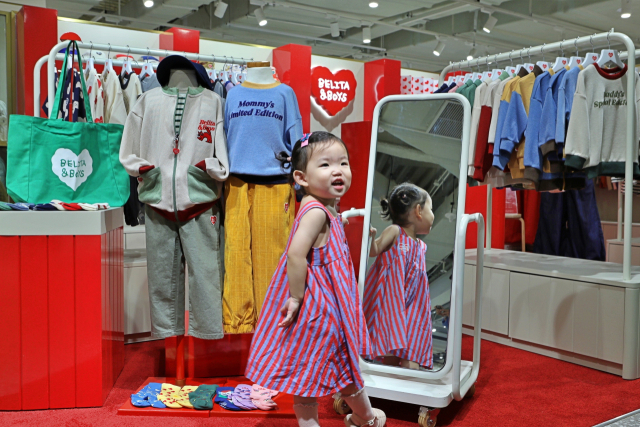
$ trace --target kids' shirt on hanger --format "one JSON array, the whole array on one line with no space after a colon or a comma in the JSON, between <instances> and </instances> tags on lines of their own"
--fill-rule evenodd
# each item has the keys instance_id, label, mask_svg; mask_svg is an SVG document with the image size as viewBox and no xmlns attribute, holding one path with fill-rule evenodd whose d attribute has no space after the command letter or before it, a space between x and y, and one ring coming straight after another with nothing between
<instances>
[{"instance_id":1,"label":"kids' shirt on hanger","mask_svg":"<svg viewBox=\"0 0 640 427\"><path fill-rule=\"evenodd\" d=\"M524 179L524 146L525 142L524 133L527 126L529 110L532 92L537 76L541 74L542 70L536 65L531 73L519 80L515 86L511 96L509 107L501 135L500 150L500 156L509 156L509 168L513 179Z\"/></svg>"},{"instance_id":2,"label":"kids' shirt on hanger","mask_svg":"<svg viewBox=\"0 0 640 427\"><path fill-rule=\"evenodd\" d=\"M488 138L488 142L492 147L493 145L492 152L495 150L495 136L497 131L499 115L501 101L502 95L506 86L514 77L509 75L505 71L501 77L506 75L507 77L500 83L495 92L494 97L492 101L492 114L490 128Z\"/></svg>"},{"instance_id":3,"label":"kids' shirt on hanger","mask_svg":"<svg viewBox=\"0 0 640 427\"><path fill-rule=\"evenodd\" d=\"M134 73L125 73L119 76L119 78L123 94L123 98L127 114L130 112L138 98L143 93L139 77Z\"/></svg>"},{"instance_id":4,"label":"kids' shirt on hanger","mask_svg":"<svg viewBox=\"0 0 640 427\"><path fill-rule=\"evenodd\" d=\"M229 152L230 172L245 182L256 184L280 184L288 182L287 171L283 170L275 155L284 151L290 155L294 144L303 134L301 117L296 96L290 87L279 82L268 84L258 84L246 81L227 94L224 125Z\"/></svg>"},{"instance_id":5,"label":"kids' shirt on hanger","mask_svg":"<svg viewBox=\"0 0 640 427\"><path fill-rule=\"evenodd\" d=\"M468 176L473 176L477 137L478 126L479 124L482 106L482 102L484 98L484 95L488 87L488 82L481 82L481 84L475 89L474 102L472 105L472 111L470 131L468 163Z\"/></svg>"},{"instance_id":6,"label":"kids' shirt on hanger","mask_svg":"<svg viewBox=\"0 0 640 427\"><path fill-rule=\"evenodd\" d=\"M525 178L532 181L536 186L539 180L542 168L542 163L543 159L538 144L541 118L544 100L551 78L554 73L553 69L549 69L536 78L533 88L531 97L527 127L525 131L525 140L528 141L525 145L524 160L525 171L524 172Z\"/></svg>"},{"instance_id":7,"label":"kids' shirt on hanger","mask_svg":"<svg viewBox=\"0 0 640 427\"><path fill-rule=\"evenodd\" d=\"M638 166L638 141L640 137L638 129L640 106L640 85L636 84L635 94L627 94L627 67L603 70L596 63L579 73L572 105L565 145L566 166L576 169L585 169L589 178L600 176L611 176L624 177L627 145L627 102L636 102L636 128L633 140L636 145L634 149L634 178L640 178L640 170Z\"/></svg>"},{"instance_id":8,"label":"kids' shirt on hanger","mask_svg":"<svg viewBox=\"0 0 640 427\"><path fill-rule=\"evenodd\" d=\"M508 111L512 93L516 85L521 78L519 75L511 80L505 87L500 100L499 112L494 144L493 158L493 165L503 172L507 166L509 158L504 156L500 156L502 140L502 132Z\"/></svg>"},{"instance_id":9,"label":"kids' shirt on hanger","mask_svg":"<svg viewBox=\"0 0 640 427\"><path fill-rule=\"evenodd\" d=\"M92 118L95 123L104 123L104 96L102 82L95 68L91 68L86 75L86 82L89 98Z\"/></svg>"},{"instance_id":10,"label":"kids' shirt on hanger","mask_svg":"<svg viewBox=\"0 0 640 427\"><path fill-rule=\"evenodd\" d=\"M104 119L105 123L125 124L127 117L127 110L125 105L124 98L120 82L118 77L114 71L109 71L105 70L102 75L103 88L105 101L104 114Z\"/></svg>"},{"instance_id":11,"label":"kids' shirt on hanger","mask_svg":"<svg viewBox=\"0 0 640 427\"><path fill-rule=\"evenodd\" d=\"M472 177L480 182L484 181L487 172L491 166L493 158L493 144L489 144L488 142L492 117L492 103L496 92L504 80L508 79L509 75L505 72L500 75L497 79L489 83L483 99L481 103L481 110L476 139L476 151L474 160L474 171Z\"/></svg>"},{"instance_id":12,"label":"kids' shirt on hanger","mask_svg":"<svg viewBox=\"0 0 640 427\"><path fill-rule=\"evenodd\" d=\"M144 74L144 75L140 77L140 81L141 89L143 93L148 91L157 87L161 87L161 86L158 81L157 76L154 72L154 74L150 76L148 74Z\"/></svg>"},{"instance_id":13,"label":"kids' shirt on hanger","mask_svg":"<svg viewBox=\"0 0 640 427\"><path fill-rule=\"evenodd\" d=\"M556 145L560 147L564 147L567 127L570 117L572 104L579 74L584 68L580 65L567 71L563 80L560 84L558 91L556 127L555 136Z\"/></svg>"}]
</instances>

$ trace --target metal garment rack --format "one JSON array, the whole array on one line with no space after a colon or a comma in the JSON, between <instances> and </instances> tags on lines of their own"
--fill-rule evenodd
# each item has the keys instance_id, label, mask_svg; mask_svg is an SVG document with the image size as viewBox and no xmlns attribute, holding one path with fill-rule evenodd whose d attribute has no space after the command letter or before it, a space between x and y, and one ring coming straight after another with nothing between
<instances>
[{"instance_id":1,"label":"metal garment rack","mask_svg":"<svg viewBox=\"0 0 640 427\"><path fill-rule=\"evenodd\" d=\"M591 46L595 43L601 45L605 43L616 42L625 46L627 52L634 52L634 55L626 55L628 69L632 72L627 72L627 96L634 96L636 83L635 60L637 52L632 39L625 34L611 31L548 44L525 48L515 51L486 56L471 60L463 61L448 65L442 70L439 80L443 83L447 73L456 68L460 69L483 65L491 61L495 62L510 61L513 57L528 56L532 53L541 55L545 52L556 51L568 46ZM625 186L623 265L622 279L626 282L631 281L631 249L632 227L633 193L633 185ZM627 115L626 142L625 182L633 182L633 163L638 160L638 142L635 137L635 102L628 102L626 111ZM486 249L491 249L492 204L491 185L487 185Z\"/></svg>"},{"instance_id":2,"label":"metal garment rack","mask_svg":"<svg viewBox=\"0 0 640 427\"><path fill-rule=\"evenodd\" d=\"M40 76L41 69L44 63L48 61L49 56L45 55L38 60L34 68L34 92L33 90L34 108L33 115L36 117L40 117L40 95L41 93ZM144 62L132 61L130 64L132 68L140 68L145 64L151 65L153 69L157 69L158 63L154 62ZM105 65L108 59L100 58L94 58L94 64L101 65ZM121 60L112 60L112 65L117 67L125 65L125 61ZM56 60L63 61L65 57L63 54L56 55ZM77 55L76 57L74 63L78 63ZM87 61L83 61L85 64Z\"/></svg>"},{"instance_id":3,"label":"metal garment rack","mask_svg":"<svg viewBox=\"0 0 640 427\"><path fill-rule=\"evenodd\" d=\"M191 60L213 62L222 62L226 64L237 64L241 65L254 60L251 58L238 58L223 56L206 55L176 51L157 49L139 48L127 46L113 46L109 44L98 44L81 42L77 42L78 48L100 50L109 52L109 56L111 52L120 53L146 55L152 55L160 57L166 57L172 55L181 55ZM69 41L64 41L54 46L49 53L47 62L48 94L48 99L54 99L55 94L54 90L55 84L55 65L56 57L62 49L67 48Z\"/></svg>"}]
</instances>

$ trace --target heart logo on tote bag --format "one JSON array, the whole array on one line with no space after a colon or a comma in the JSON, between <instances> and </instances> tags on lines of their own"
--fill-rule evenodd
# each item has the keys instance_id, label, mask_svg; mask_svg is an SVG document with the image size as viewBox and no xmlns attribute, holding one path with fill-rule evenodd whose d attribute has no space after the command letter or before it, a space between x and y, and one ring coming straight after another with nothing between
<instances>
[{"instance_id":1,"label":"heart logo on tote bag","mask_svg":"<svg viewBox=\"0 0 640 427\"><path fill-rule=\"evenodd\" d=\"M61 148L56 151L51 159L53 172L59 177L59 179L75 192L79 186L86 181L93 171L93 160L88 150L84 148L79 156L69 149Z\"/></svg>"}]
</instances>

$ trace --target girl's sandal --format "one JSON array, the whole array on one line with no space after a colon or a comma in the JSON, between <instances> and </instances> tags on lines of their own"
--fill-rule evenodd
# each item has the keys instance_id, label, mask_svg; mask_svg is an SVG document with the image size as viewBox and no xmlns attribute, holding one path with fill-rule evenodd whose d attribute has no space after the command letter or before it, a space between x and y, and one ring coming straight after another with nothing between
<instances>
[{"instance_id":1,"label":"girl's sandal","mask_svg":"<svg viewBox=\"0 0 640 427\"><path fill-rule=\"evenodd\" d=\"M346 427L363 427L368 426L377 427L381 427L385 426L386 422L386 416L384 412L378 409L373 408L372 410L374 414L374 419L366 422L360 426L359 426L352 421L353 414L350 414L345 417L344 422Z\"/></svg>"}]
</instances>

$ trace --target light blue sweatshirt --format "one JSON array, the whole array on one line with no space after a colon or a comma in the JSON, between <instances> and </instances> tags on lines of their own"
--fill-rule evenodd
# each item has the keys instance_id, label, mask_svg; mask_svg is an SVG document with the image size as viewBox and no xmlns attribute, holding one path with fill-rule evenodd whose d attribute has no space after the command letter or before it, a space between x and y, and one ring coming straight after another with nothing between
<instances>
[{"instance_id":1,"label":"light blue sweatshirt","mask_svg":"<svg viewBox=\"0 0 640 427\"><path fill-rule=\"evenodd\" d=\"M294 144L303 134L301 117L296 96L291 87L278 82L266 85L251 83L246 81L228 93L226 100L224 126L227 142L231 174L259 177L277 177L287 173L276 158L276 154L283 151L290 155Z\"/></svg>"},{"instance_id":2,"label":"light blue sweatshirt","mask_svg":"<svg viewBox=\"0 0 640 427\"><path fill-rule=\"evenodd\" d=\"M555 150L556 123L557 117L557 112L558 90L562 82L567 71L564 67L552 76L546 93L542 111L540 123L541 123L539 134L538 144L543 156ZM557 159L557 156L551 155L551 160Z\"/></svg>"},{"instance_id":3,"label":"light blue sweatshirt","mask_svg":"<svg viewBox=\"0 0 640 427\"><path fill-rule=\"evenodd\" d=\"M566 135L567 127L570 117L573 100L579 73L583 70L579 67L575 67L566 72L563 80L559 87L558 93L557 114L555 137L556 144L559 149L564 145Z\"/></svg>"},{"instance_id":4,"label":"light blue sweatshirt","mask_svg":"<svg viewBox=\"0 0 640 427\"><path fill-rule=\"evenodd\" d=\"M530 105L528 121L527 127L525 131L525 152L524 157L525 171L525 175L528 175L526 168L533 168L539 172L542 168L542 156L538 145L542 111L543 107L544 97L547 91L551 77L550 72L546 71L538 77L534 84Z\"/></svg>"}]
</instances>

